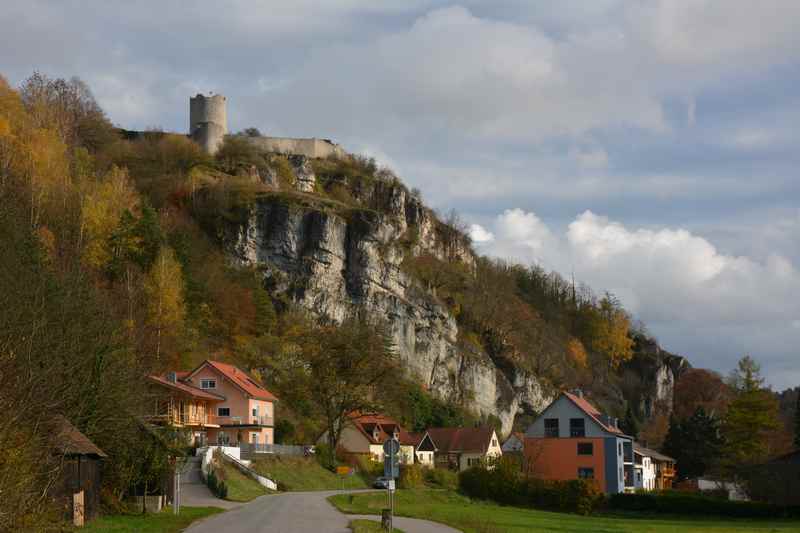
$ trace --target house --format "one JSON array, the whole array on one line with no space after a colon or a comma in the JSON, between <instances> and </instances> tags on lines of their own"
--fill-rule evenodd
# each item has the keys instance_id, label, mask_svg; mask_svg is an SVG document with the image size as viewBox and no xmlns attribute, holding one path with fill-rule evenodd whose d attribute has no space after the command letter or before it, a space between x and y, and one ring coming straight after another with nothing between
<instances>
[{"instance_id":1,"label":"house","mask_svg":"<svg viewBox=\"0 0 800 533\"><path fill-rule=\"evenodd\" d=\"M102 479L102 467L107 455L66 419L59 415L54 418L53 439L53 453L63 459L58 483L53 492L54 497L63 505L66 515L70 517L75 525L82 526L86 520L94 518L98 513L100 502L100 491Z\"/></svg>"},{"instance_id":2,"label":"house","mask_svg":"<svg viewBox=\"0 0 800 533\"><path fill-rule=\"evenodd\" d=\"M430 439L425 440L425 433L408 433L409 439L414 442L415 458L415 463L425 467L434 467L434 450L433 446L430 442ZM424 448L423 445L423 440L424 442Z\"/></svg>"},{"instance_id":3,"label":"house","mask_svg":"<svg viewBox=\"0 0 800 533\"><path fill-rule=\"evenodd\" d=\"M496 432L492 427L486 426L466 428L453 427L449 428L428 428L419 446L420 451L430 451L431 447L434 455L434 465L439 468L447 468L453 470L463 471L470 467L485 463L490 459L502 456L502 452Z\"/></svg>"},{"instance_id":4,"label":"house","mask_svg":"<svg viewBox=\"0 0 800 533\"><path fill-rule=\"evenodd\" d=\"M237 446L242 443L256 445L270 445L274 443L274 404L277 398L242 370L235 366L214 360L206 360L190 372L170 372L163 376L149 376L150 383L159 390L155 400L154 414L148 418L152 421L187 429L192 443L199 446L210 444Z\"/></svg>"},{"instance_id":5,"label":"house","mask_svg":"<svg viewBox=\"0 0 800 533\"><path fill-rule=\"evenodd\" d=\"M375 413L352 413L346 420L340 436L337 452L350 458L363 457L379 462L383 462L384 458L383 446L385 441L393 437L399 440L400 446L399 460L401 464L413 464L415 460L415 448L419 441L417 437L404 430L398 422L390 417ZM318 438L318 443L327 443L327 431Z\"/></svg>"},{"instance_id":6,"label":"house","mask_svg":"<svg viewBox=\"0 0 800 533\"><path fill-rule=\"evenodd\" d=\"M634 485L636 490L663 490L672 488L672 485L675 474L675 459L648 448L644 447L637 443L634 443Z\"/></svg>"},{"instance_id":7,"label":"house","mask_svg":"<svg viewBox=\"0 0 800 533\"><path fill-rule=\"evenodd\" d=\"M618 420L602 413L585 399L581 390L570 392L562 392L527 429L524 444L525 468L532 475L546 479L560 480L581 479L593 479L599 489L607 493L616 493L635 490L633 440L619 429Z\"/></svg>"},{"instance_id":8,"label":"house","mask_svg":"<svg viewBox=\"0 0 800 533\"><path fill-rule=\"evenodd\" d=\"M515 454L522 455L524 448L524 434L520 432L512 432L506 440L502 445L501 448L504 455L511 454Z\"/></svg>"},{"instance_id":9,"label":"house","mask_svg":"<svg viewBox=\"0 0 800 533\"><path fill-rule=\"evenodd\" d=\"M706 478L690 478L679 482L674 485L676 490L691 492L720 492L725 494L730 501L748 501L749 498L743 486L735 482Z\"/></svg>"}]
</instances>

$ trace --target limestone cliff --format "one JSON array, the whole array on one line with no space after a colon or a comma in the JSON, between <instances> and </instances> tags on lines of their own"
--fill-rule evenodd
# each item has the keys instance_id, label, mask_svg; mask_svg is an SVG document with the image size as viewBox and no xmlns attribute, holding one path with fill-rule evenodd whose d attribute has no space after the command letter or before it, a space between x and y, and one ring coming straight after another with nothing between
<instances>
[{"instance_id":1,"label":"limestone cliff","mask_svg":"<svg viewBox=\"0 0 800 533\"><path fill-rule=\"evenodd\" d=\"M340 320L353 311L363 311L385 317L389 324L400 356L407 370L431 391L443 398L465 402L481 415L495 414L502 422L504 432L510 431L516 413L522 408L539 411L549 400L536 378L516 370L501 370L485 355L459 345L457 323L450 314L400 268L404 253L430 253L442 258L472 262L474 258L466 242L443 244L435 227L436 221L428 209L402 187L388 185L372 191L375 203L383 203L381 211L364 209L343 213L316 206L297 204L279 196L264 196L254 203L241 224L232 226L225 241L230 254L238 264L260 267L271 289L285 294L317 315ZM413 243L408 241L408 231L417 233Z\"/></svg>"},{"instance_id":2,"label":"limestone cliff","mask_svg":"<svg viewBox=\"0 0 800 533\"><path fill-rule=\"evenodd\" d=\"M288 160L295 178L292 191L279 190L269 168L261 171L262 180L276 192L262 195L240 210L235 222L228 221L220 234L225 250L235 264L259 268L270 291L281 293L318 316L340 321L354 311L382 317L388 322L401 360L408 372L436 396L468 405L478 415L499 417L504 435L511 431L517 413L542 411L555 392L542 380L506 361L496 361L471 343L460 342L458 322L431 292L402 269L404 257L429 254L446 261L459 261L474 269L476 258L465 236L439 221L433 212L395 178L347 184L348 204L325 194L336 187L321 188L308 159L295 155ZM661 354L650 357L642 342L635 362L628 366L636 386L630 390L614 388L609 405L622 405L626 401L637 402L639 412L648 417L654 405L671 406L672 386L681 367Z\"/></svg>"}]
</instances>

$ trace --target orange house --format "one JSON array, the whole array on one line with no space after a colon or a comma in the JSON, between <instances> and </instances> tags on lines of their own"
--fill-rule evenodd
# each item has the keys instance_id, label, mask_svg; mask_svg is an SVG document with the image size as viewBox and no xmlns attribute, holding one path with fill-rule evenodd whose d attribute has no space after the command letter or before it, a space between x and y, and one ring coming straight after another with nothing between
<instances>
[{"instance_id":1,"label":"orange house","mask_svg":"<svg viewBox=\"0 0 800 533\"><path fill-rule=\"evenodd\" d=\"M524 446L525 468L530 475L553 480L589 479L594 481L599 490L608 493L616 493L634 489L634 463L632 438L620 430L615 419L601 413L584 398L581 391L564 392L548 406L526 432Z\"/></svg>"},{"instance_id":2,"label":"orange house","mask_svg":"<svg viewBox=\"0 0 800 533\"><path fill-rule=\"evenodd\" d=\"M171 372L164 376L149 376L150 382L160 387L160 393L157 397L155 414L150 419L188 429L191 433L191 441L197 445L214 444L236 446L242 443L265 445L274 444L274 404L278 399L253 379L250 375L233 365L212 360L206 360L191 372Z\"/></svg>"}]
</instances>

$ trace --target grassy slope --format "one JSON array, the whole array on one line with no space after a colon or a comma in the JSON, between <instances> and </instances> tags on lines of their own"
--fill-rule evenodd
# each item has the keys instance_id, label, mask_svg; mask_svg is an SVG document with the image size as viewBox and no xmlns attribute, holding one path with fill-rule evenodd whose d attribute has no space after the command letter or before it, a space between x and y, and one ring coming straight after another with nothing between
<instances>
[{"instance_id":1,"label":"grassy slope","mask_svg":"<svg viewBox=\"0 0 800 533\"><path fill-rule=\"evenodd\" d=\"M379 522L368 520L354 520L350 522L349 527L354 533L383 533L384 531ZM403 531L393 527L393 533L403 533Z\"/></svg>"},{"instance_id":2,"label":"grassy slope","mask_svg":"<svg viewBox=\"0 0 800 533\"><path fill-rule=\"evenodd\" d=\"M239 502L247 502L267 493L266 489L253 479L243 474L233 466L225 463L224 468L225 482L228 488L227 500Z\"/></svg>"},{"instance_id":3,"label":"grassy slope","mask_svg":"<svg viewBox=\"0 0 800 533\"><path fill-rule=\"evenodd\" d=\"M286 490L295 491L328 490L339 489L343 487L347 489L366 488L367 486L364 480L357 475L346 477L342 486L342 479L334 473L322 467L314 458L294 457L276 457L259 459L253 465L255 470L276 482L282 483Z\"/></svg>"},{"instance_id":4,"label":"grassy slope","mask_svg":"<svg viewBox=\"0 0 800 533\"><path fill-rule=\"evenodd\" d=\"M603 516L584 517L577 515L501 506L494 504L472 501L453 492L424 490L414 491L398 491L395 502L397 515L433 520L450 525L467 533L554 531L562 533L592 531L596 532L645 533L692 533L711 532L715 533L784 532L800 530L800 522L779 520L773 521L739 520L716 518L701 519L691 518L627 518ZM381 493L359 494L334 496L329 499L343 512L361 514L378 514L385 505L385 495Z\"/></svg>"},{"instance_id":5,"label":"grassy slope","mask_svg":"<svg viewBox=\"0 0 800 533\"><path fill-rule=\"evenodd\" d=\"M115 515L102 517L88 523L85 527L74 530L86 533L176 533L184 529L197 520L223 511L223 509L211 507L182 507L180 514L176 516L172 514L172 509L168 508L159 514L133 515Z\"/></svg>"}]
</instances>

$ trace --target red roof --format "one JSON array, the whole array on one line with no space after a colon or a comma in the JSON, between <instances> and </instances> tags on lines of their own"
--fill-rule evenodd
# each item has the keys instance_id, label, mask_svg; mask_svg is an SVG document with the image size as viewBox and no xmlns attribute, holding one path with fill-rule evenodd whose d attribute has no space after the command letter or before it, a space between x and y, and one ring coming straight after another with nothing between
<instances>
[{"instance_id":1,"label":"red roof","mask_svg":"<svg viewBox=\"0 0 800 533\"><path fill-rule=\"evenodd\" d=\"M397 421L387 416L374 413L365 414L353 413L349 417L349 421L363 434L371 444L381 444L394 434L394 430L397 429L399 434L398 441L403 445L409 445L416 446L419 442L413 435L405 431ZM373 431L377 428L377 432Z\"/></svg>"},{"instance_id":2,"label":"red roof","mask_svg":"<svg viewBox=\"0 0 800 533\"><path fill-rule=\"evenodd\" d=\"M572 401L574 404L590 417L605 430L611 433L622 435L625 435L621 430L613 426L604 423L602 419L602 413L598 410L582 396L578 396L572 393L564 391L562 394Z\"/></svg>"},{"instance_id":3,"label":"red roof","mask_svg":"<svg viewBox=\"0 0 800 533\"><path fill-rule=\"evenodd\" d=\"M218 395L193 386L185 382L179 381L173 382L161 376L150 375L148 377L151 381L186 394L195 398L217 401L226 400L223 396Z\"/></svg>"},{"instance_id":4,"label":"red roof","mask_svg":"<svg viewBox=\"0 0 800 533\"><path fill-rule=\"evenodd\" d=\"M190 373L193 374L202 367L207 364L216 370L236 385L250 396L256 399L270 401L276 401L277 397L257 383L250 375L233 365L213 360L207 360L195 370Z\"/></svg>"},{"instance_id":5,"label":"red roof","mask_svg":"<svg viewBox=\"0 0 800 533\"><path fill-rule=\"evenodd\" d=\"M479 426L481 427L463 428L456 427L446 428L429 428L427 432L438 451L445 453L466 453L471 452L486 453L489 447L492 436L494 433L494 428L487 426Z\"/></svg>"}]
</instances>

